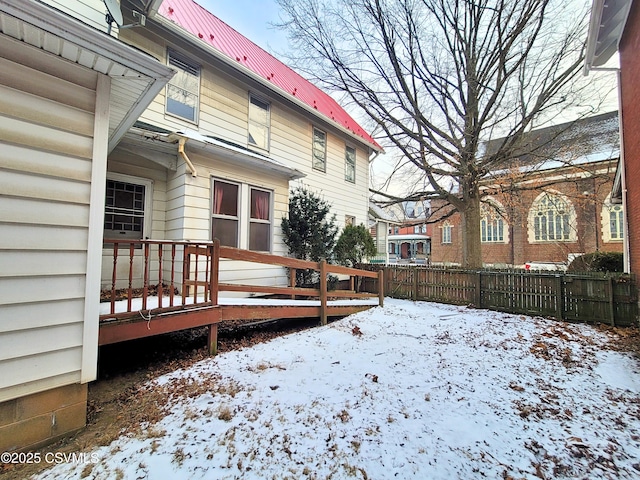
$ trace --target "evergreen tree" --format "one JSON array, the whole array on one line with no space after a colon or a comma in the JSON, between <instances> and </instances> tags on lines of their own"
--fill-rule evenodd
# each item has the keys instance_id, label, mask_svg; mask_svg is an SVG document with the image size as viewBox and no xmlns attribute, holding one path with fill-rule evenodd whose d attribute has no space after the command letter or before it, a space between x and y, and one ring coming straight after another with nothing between
<instances>
[{"instance_id":1,"label":"evergreen tree","mask_svg":"<svg viewBox=\"0 0 640 480\"><path fill-rule=\"evenodd\" d=\"M353 267L361 263L367 257L375 255L377 251L374 241L370 233L363 224L357 226L347 225L344 229L336 244L334 252L338 262L349 267Z\"/></svg>"},{"instance_id":2,"label":"evergreen tree","mask_svg":"<svg viewBox=\"0 0 640 480\"><path fill-rule=\"evenodd\" d=\"M291 194L289 201L289 217L282 220L282 229L284 237L284 242L287 246L290 254L296 258L309 261L317 262L331 259L336 241L337 229L335 222L335 215L330 215L331 205L314 193L303 187L298 187ZM297 279L299 284L308 285L314 282L311 271L298 271Z\"/></svg>"}]
</instances>

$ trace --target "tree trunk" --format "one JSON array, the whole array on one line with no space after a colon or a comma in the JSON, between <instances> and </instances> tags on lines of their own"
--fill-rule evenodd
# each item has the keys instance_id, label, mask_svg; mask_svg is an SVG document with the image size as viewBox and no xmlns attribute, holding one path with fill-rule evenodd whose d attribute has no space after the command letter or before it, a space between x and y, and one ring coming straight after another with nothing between
<instances>
[{"instance_id":1,"label":"tree trunk","mask_svg":"<svg viewBox=\"0 0 640 480\"><path fill-rule=\"evenodd\" d=\"M481 242L480 213L480 200L479 195L471 195L466 199L463 210L461 212L462 226L462 246L463 266L466 268L482 268Z\"/></svg>"}]
</instances>

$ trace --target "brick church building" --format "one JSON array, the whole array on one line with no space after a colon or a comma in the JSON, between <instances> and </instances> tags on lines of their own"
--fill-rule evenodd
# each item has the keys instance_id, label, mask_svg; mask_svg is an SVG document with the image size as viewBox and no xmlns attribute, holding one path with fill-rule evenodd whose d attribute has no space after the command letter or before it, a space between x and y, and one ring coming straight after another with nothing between
<instances>
[{"instance_id":1,"label":"brick church building","mask_svg":"<svg viewBox=\"0 0 640 480\"><path fill-rule=\"evenodd\" d=\"M528 264L538 267L565 267L576 255L598 251L623 252L623 205L611 203L610 195L619 156L619 123L616 111L567 123L533 131L528 135L526 152L503 168L487 175L482 186L483 196L481 226L482 259L485 266L500 267L522 267ZM431 263L435 265L458 265L462 263L462 236L460 214L451 213L452 207L441 201L432 201ZM489 142L484 148L490 149L502 139Z\"/></svg>"}]
</instances>

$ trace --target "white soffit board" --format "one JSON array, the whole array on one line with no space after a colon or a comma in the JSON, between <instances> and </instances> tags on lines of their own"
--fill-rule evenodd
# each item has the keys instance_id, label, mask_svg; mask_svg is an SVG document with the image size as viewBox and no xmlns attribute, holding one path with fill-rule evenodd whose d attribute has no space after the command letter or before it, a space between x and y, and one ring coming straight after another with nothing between
<instances>
[{"instance_id":1,"label":"white soffit board","mask_svg":"<svg viewBox=\"0 0 640 480\"><path fill-rule=\"evenodd\" d=\"M131 47L99 30L93 28L72 17L34 0L0 0L0 33L69 61L111 77L111 93L109 127L109 151L113 150L120 139L137 119L174 74L173 70L150 56Z\"/></svg>"}]
</instances>

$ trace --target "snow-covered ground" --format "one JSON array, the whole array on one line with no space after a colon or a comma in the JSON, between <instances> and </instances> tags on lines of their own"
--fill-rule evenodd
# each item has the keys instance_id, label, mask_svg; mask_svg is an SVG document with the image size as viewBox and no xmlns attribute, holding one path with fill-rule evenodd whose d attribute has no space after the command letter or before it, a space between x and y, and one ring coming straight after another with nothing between
<instances>
[{"instance_id":1,"label":"snow-covered ground","mask_svg":"<svg viewBox=\"0 0 640 480\"><path fill-rule=\"evenodd\" d=\"M328 325L287 336L246 349L226 353L160 378L148 388L169 394L168 415L158 422L92 452L97 463L74 466L66 463L42 473L39 478L208 479L331 479L616 478L640 478L640 363L636 357L604 348L611 336L592 327L438 304L385 299L384 305Z\"/></svg>"}]
</instances>

